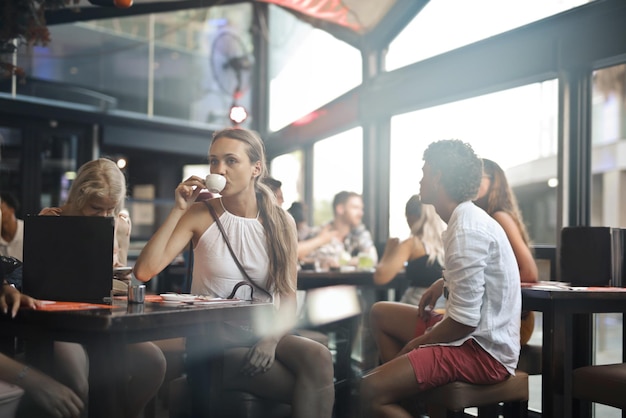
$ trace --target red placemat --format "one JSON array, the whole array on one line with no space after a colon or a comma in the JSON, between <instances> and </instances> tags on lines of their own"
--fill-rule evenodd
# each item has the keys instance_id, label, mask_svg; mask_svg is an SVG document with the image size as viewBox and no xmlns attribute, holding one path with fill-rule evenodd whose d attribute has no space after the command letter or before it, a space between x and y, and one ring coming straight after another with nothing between
<instances>
[{"instance_id":1,"label":"red placemat","mask_svg":"<svg viewBox=\"0 0 626 418\"><path fill-rule=\"evenodd\" d=\"M42 306L37 307L37 310L48 311L60 311L77 310L100 309L104 308L111 309L112 305L99 304L80 302L58 301L42 301Z\"/></svg>"}]
</instances>

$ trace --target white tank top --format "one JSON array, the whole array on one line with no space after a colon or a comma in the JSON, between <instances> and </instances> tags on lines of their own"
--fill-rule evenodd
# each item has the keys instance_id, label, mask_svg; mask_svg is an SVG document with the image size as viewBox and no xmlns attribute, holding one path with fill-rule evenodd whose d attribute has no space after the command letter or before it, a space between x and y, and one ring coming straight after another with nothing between
<instances>
[{"instance_id":1,"label":"white tank top","mask_svg":"<svg viewBox=\"0 0 626 418\"><path fill-rule=\"evenodd\" d=\"M198 243L194 249L194 261L191 293L226 298L231 292L236 283L245 279L237 266L217 225L213 223L201 236ZM264 229L258 219L245 218L236 216L225 210L219 218L230 241L234 252L250 278L261 288L267 289L267 283L269 264L269 259ZM250 286L241 286L236 294L236 298L250 300ZM269 295L256 289L253 296L257 300L270 301Z\"/></svg>"}]
</instances>

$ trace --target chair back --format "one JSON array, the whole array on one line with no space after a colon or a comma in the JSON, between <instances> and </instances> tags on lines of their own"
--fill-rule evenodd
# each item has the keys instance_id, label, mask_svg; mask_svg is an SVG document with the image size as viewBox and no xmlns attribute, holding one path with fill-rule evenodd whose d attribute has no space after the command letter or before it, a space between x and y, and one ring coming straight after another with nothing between
<instances>
[{"instance_id":1,"label":"chair back","mask_svg":"<svg viewBox=\"0 0 626 418\"><path fill-rule=\"evenodd\" d=\"M562 228L560 256L561 275L560 280L564 282L569 282L573 286L607 286L611 284L612 278L612 244L611 227L606 227L576 226Z\"/></svg>"}]
</instances>

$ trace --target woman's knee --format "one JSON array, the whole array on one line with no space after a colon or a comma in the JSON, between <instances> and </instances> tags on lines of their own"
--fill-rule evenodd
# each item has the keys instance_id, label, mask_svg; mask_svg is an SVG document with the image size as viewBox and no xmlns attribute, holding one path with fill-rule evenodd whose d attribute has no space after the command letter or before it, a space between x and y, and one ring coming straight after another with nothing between
<instances>
[{"instance_id":1,"label":"woman's knee","mask_svg":"<svg viewBox=\"0 0 626 418\"><path fill-rule=\"evenodd\" d=\"M300 351L301 355L301 361L303 365L303 371L315 380L326 383L330 380L332 382L334 371L332 356L329 349L320 343L308 339L308 343L306 349Z\"/></svg>"},{"instance_id":2,"label":"woman's knee","mask_svg":"<svg viewBox=\"0 0 626 418\"><path fill-rule=\"evenodd\" d=\"M369 318L369 322L370 328L379 329L386 318L388 310L388 306L389 306L387 302L377 302L370 308Z\"/></svg>"},{"instance_id":3,"label":"woman's knee","mask_svg":"<svg viewBox=\"0 0 626 418\"><path fill-rule=\"evenodd\" d=\"M167 364L165 356L159 347L150 342L129 345L128 351L131 368L134 369L131 373L134 378L139 378L151 381L160 386L165 376Z\"/></svg>"}]
</instances>

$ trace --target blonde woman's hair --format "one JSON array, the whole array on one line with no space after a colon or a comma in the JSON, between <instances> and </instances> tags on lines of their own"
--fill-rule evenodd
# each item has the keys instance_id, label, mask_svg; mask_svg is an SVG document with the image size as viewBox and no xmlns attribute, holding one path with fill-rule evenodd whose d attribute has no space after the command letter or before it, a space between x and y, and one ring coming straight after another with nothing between
<instances>
[{"instance_id":1,"label":"blonde woman's hair","mask_svg":"<svg viewBox=\"0 0 626 418\"><path fill-rule=\"evenodd\" d=\"M443 222L435 210L434 206L429 204L423 204L420 200L419 195L413 195L406 204L405 212L407 217L412 215L418 218L411 226L411 234L422 241L428 253L428 258L427 263L431 265L436 261L443 266L444 258L444 252L442 238L442 234L445 228Z\"/></svg>"},{"instance_id":2,"label":"blonde woman's hair","mask_svg":"<svg viewBox=\"0 0 626 418\"><path fill-rule=\"evenodd\" d=\"M293 223L286 211L279 207L273 192L262 180L268 176L264 144L259 136L254 132L240 128L227 128L214 133L212 143L221 138L227 138L237 140L247 144L247 155L252 163L261 162L261 172L254 182L260 219L266 232L266 238L269 257L268 290L284 293L295 291L293 279L297 274L296 268L297 250L297 234Z\"/></svg>"},{"instance_id":3,"label":"blonde woman's hair","mask_svg":"<svg viewBox=\"0 0 626 418\"><path fill-rule=\"evenodd\" d=\"M102 199L108 199L117 202L114 212L116 216L123 208L126 195L126 181L123 173L112 160L105 158L100 158L88 162L82 165L78 171L76 177L71 186L65 204L80 212L87 204L95 198Z\"/></svg>"}]
</instances>

